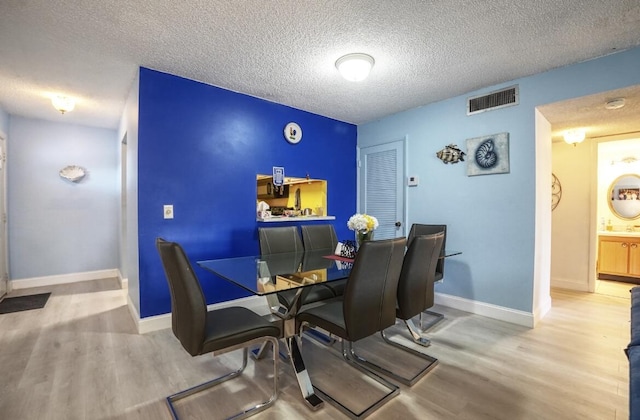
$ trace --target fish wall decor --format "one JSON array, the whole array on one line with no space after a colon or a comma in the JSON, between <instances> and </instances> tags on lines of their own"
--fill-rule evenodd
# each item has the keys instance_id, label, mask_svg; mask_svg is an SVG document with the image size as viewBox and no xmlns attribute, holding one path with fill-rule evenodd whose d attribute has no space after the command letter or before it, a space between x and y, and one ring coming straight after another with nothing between
<instances>
[{"instance_id":1,"label":"fish wall decor","mask_svg":"<svg viewBox=\"0 0 640 420\"><path fill-rule=\"evenodd\" d=\"M440 159L446 164L451 163L457 163L460 161L464 161L465 154L458 146L453 144L449 144L444 148L436 153L436 156Z\"/></svg>"}]
</instances>

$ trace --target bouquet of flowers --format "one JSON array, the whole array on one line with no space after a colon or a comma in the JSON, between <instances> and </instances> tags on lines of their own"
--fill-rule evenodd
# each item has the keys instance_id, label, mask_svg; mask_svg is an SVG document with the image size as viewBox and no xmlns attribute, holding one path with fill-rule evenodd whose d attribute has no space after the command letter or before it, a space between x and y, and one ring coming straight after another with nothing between
<instances>
[{"instance_id":1,"label":"bouquet of flowers","mask_svg":"<svg viewBox=\"0 0 640 420\"><path fill-rule=\"evenodd\" d=\"M350 230L358 232L367 232L375 230L378 226L378 221L375 217L366 214L362 214L356 213L348 219L347 225Z\"/></svg>"},{"instance_id":2,"label":"bouquet of flowers","mask_svg":"<svg viewBox=\"0 0 640 420\"><path fill-rule=\"evenodd\" d=\"M373 239L373 234L374 230L378 227L378 221L375 217L366 214L362 214L356 213L348 219L347 225L349 229L355 232L355 235L358 246L359 247L364 241Z\"/></svg>"}]
</instances>

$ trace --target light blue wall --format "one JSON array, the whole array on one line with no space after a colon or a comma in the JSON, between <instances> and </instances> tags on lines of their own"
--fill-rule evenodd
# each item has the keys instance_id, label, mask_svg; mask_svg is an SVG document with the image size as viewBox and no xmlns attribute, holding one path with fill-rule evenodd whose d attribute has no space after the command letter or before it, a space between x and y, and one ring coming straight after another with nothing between
<instances>
[{"instance_id":1,"label":"light blue wall","mask_svg":"<svg viewBox=\"0 0 640 420\"><path fill-rule=\"evenodd\" d=\"M117 144L116 131L12 116L8 138L10 153L8 164L8 217L10 276L13 281L28 278L75 273L116 268L118 251L117 230L118 223ZM73 183L60 177L58 172L67 165L79 165L88 169L88 174L80 183Z\"/></svg>"},{"instance_id":2,"label":"light blue wall","mask_svg":"<svg viewBox=\"0 0 640 420\"><path fill-rule=\"evenodd\" d=\"M9 128L9 116L5 111L0 108L0 132L2 132L7 135Z\"/></svg>"},{"instance_id":3,"label":"light blue wall","mask_svg":"<svg viewBox=\"0 0 640 420\"><path fill-rule=\"evenodd\" d=\"M445 281L437 286L437 292L532 313L534 264L536 150L535 139L535 106L634 85L640 83L640 48L490 87L387 117L358 127L358 146L364 147L387 142L407 136L408 142L407 173L419 176L420 186L408 189L408 223L444 223L448 225L447 248L463 251L463 255L446 260ZM466 139L508 131L510 138L510 173L470 177L466 176L466 163L444 165L434 154L448 144L454 143L466 151ZM467 97L487 93L516 83L520 86L520 105L470 116L465 115Z\"/></svg>"}]
</instances>

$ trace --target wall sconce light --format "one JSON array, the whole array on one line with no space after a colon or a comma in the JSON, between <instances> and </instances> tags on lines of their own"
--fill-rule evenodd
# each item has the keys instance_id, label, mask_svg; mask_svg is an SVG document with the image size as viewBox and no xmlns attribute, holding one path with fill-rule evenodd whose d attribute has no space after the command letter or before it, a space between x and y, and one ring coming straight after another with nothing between
<instances>
[{"instance_id":1,"label":"wall sconce light","mask_svg":"<svg viewBox=\"0 0 640 420\"><path fill-rule=\"evenodd\" d=\"M582 130L569 130L564 133L564 138L565 142L571 145L576 146L576 144L581 143L585 138L585 132Z\"/></svg>"},{"instance_id":2,"label":"wall sconce light","mask_svg":"<svg viewBox=\"0 0 640 420\"><path fill-rule=\"evenodd\" d=\"M52 97L51 101L54 108L63 114L71 111L75 108L75 103L74 99L65 96L57 95Z\"/></svg>"},{"instance_id":3,"label":"wall sconce light","mask_svg":"<svg viewBox=\"0 0 640 420\"><path fill-rule=\"evenodd\" d=\"M335 66L343 77L348 80L357 82L366 79L370 71L374 64L374 60L372 56L362 53L352 53L341 57L336 61Z\"/></svg>"}]
</instances>

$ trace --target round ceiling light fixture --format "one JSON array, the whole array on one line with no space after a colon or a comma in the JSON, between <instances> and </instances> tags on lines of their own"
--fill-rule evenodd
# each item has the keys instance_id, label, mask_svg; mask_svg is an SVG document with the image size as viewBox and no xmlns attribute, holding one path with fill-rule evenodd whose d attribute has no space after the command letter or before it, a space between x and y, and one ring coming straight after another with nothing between
<instances>
[{"instance_id":1,"label":"round ceiling light fixture","mask_svg":"<svg viewBox=\"0 0 640 420\"><path fill-rule=\"evenodd\" d=\"M625 106L625 98L617 98L609 100L605 104L605 108L609 110L612 110L619 109Z\"/></svg>"},{"instance_id":2,"label":"round ceiling light fixture","mask_svg":"<svg viewBox=\"0 0 640 420\"><path fill-rule=\"evenodd\" d=\"M336 61L335 65L338 70L345 79L356 82L366 79L375 62L372 56L362 53L352 53L341 57Z\"/></svg>"},{"instance_id":3,"label":"round ceiling light fixture","mask_svg":"<svg viewBox=\"0 0 640 420\"><path fill-rule=\"evenodd\" d=\"M63 114L66 112L69 112L73 110L75 106L75 100L72 98L60 95L52 96L52 104L54 108Z\"/></svg>"},{"instance_id":4,"label":"round ceiling light fixture","mask_svg":"<svg viewBox=\"0 0 640 420\"><path fill-rule=\"evenodd\" d=\"M575 145L584 141L585 137L586 136L585 131L577 129L573 130L569 130L564 133L564 138L565 142L571 145L575 146Z\"/></svg>"}]
</instances>

